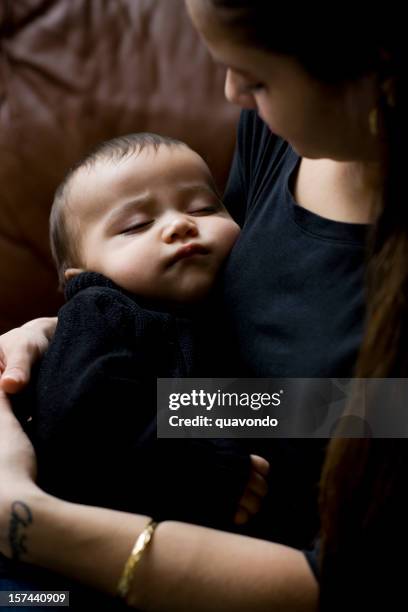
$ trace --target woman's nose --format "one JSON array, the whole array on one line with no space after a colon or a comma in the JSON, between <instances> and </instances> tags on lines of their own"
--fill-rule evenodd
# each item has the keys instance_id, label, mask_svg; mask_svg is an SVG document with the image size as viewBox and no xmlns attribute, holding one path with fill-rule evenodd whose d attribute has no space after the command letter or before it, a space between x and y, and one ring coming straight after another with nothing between
<instances>
[{"instance_id":1,"label":"woman's nose","mask_svg":"<svg viewBox=\"0 0 408 612\"><path fill-rule=\"evenodd\" d=\"M236 104L243 108L252 109L256 109L256 102L252 94L244 90L242 84L240 77L235 74L233 70L227 69L225 80L224 93L227 100L234 104Z\"/></svg>"},{"instance_id":2,"label":"woman's nose","mask_svg":"<svg viewBox=\"0 0 408 612\"><path fill-rule=\"evenodd\" d=\"M173 217L165 226L162 233L163 242L169 243L187 238L195 238L198 234L198 230L197 226L193 220L188 218L183 215L178 215L177 217Z\"/></svg>"}]
</instances>

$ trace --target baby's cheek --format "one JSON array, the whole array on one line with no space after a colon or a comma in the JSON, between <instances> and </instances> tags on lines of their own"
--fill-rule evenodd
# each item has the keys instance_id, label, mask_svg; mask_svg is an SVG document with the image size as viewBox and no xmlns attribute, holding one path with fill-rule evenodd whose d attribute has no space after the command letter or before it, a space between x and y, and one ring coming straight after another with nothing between
<instances>
[{"instance_id":1,"label":"baby's cheek","mask_svg":"<svg viewBox=\"0 0 408 612\"><path fill-rule=\"evenodd\" d=\"M147 260L143 262L138 262L128 266L125 271L125 275L127 279L134 284L138 284L143 285L152 281L151 269Z\"/></svg>"},{"instance_id":2,"label":"baby's cheek","mask_svg":"<svg viewBox=\"0 0 408 612\"><path fill-rule=\"evenodd\" d=\"M230 250L237 239L239 235L240 231L238 224L231 220L224 229L223 236L224 234L224 242L226 250Z\"/></svg>"},{"instance_id":3,"label":"baby's cheek","mask_svg":"<svg viewBox=\"0 0 408 612\"><path fill-rule=\"evenodd\" d=\"M148 260L143 262L132 260L128 261L117 261L111 268L111 279L123 288L132 292L144 290L145 286L152 282L151 276L151 271Z\"/></svg>"}]
</instances>

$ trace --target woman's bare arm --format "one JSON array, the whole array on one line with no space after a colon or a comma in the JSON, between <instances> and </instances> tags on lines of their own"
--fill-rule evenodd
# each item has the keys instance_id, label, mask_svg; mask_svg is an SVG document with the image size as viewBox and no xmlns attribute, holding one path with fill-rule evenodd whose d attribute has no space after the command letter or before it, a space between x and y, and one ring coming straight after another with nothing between
<instances>
[{"instance_id":1,"label":"woman's bare arm","mask_svg":"<svg viewBox=\"0 0 408 612\"><path fill-rule=\"evenodd\" d=\"M57 322L57 318L47 317L33 320L0 336L0 389L8 393L15 393L19 391L28 383L32 366L35 362L45 351L54 333Z\"/></svg>"},{"instance_id":2,"label":"woman's bare arm","mask_svg":"<svg viewBox=\"0 0 408 612\"><path fill-rule=\"evenodd\" d=\"M186 612L192 610L199 612L218 610L225 612L249 611L310 612L317 609L318 587L302 552L287 547L263 541L195 526L172 522L165 522L159 526L151 547L135 573L131 601L134 606L144 610L154 610Z\"/></svg>"},{"instance_id":3,"label":"woman's bare arm","mask_svg":"<svg viewBox=\"0 0 408 612\"><path fill-rule=\"evenodd\" d=\"M152 542L136 569L128 604L142 610L193 611L221 610L225 612L247 611L311 612L317 608L318 587L302 553L286 547L245 537L174 522L163 522L157 529ZM135 540L147 524L148 518L110 510L69 503L47 495L34 485L35 471L35 455L29 442L11 411L7 398L0 394L0 551L7 555L57 572L114 595L121 572ZM137 481L128 485L137 487Z\"/></svg>"},{"instance_id":4,"label":"woman's bare arm","mask_svg":"<svg viewBox=\"0 0 408 612\"><path fill-rule=\"evenodd\" d=\"M195 526L173 522L163 522L157 528L150 546L136 569L128 604L141 610L178 612L220 610L227 612L248 611L311 612L317 608L317 585L302 553L284 546ZM25 545L27 552L22 555L22 560L57 572L105 592L114 595L121 572L135 540L147 524L148 518L109 510L72 504L50 497L33 488L11 498L9 502L8 524L13 525L13 514L18 513L21 519L31 516L31 523L27 526L20 524L20 534L26 536ZM18 539L13 545L18 548Z\"/></svg>"}]
</instances>

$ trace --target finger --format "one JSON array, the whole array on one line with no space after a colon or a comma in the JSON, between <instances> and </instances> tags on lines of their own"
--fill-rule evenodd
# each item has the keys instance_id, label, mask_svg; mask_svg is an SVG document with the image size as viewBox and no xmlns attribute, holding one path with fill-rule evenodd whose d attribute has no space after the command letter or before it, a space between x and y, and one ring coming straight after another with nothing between
<instances>
[{"instance_id":1,"label":"finger","mask_svg":"<svg viewBox=\"0 0 408 612\"><path fill-rule=\"evenodd\" d=\"M248 513L248 514L252 515L256 514L259 510L261 505L261 498L250 491L246 490L244 494L239 503L239 507L245 509Z\"/></svg>"},{"instance_id":2,"label":"finger","mask_svg":"<svg viewBox=\"0 0 408 612\"><path fill-rule=\"evenodd\" d=\"M257 472L252 472L249 480L247 485L247 489L248 489L258 496L264 498L268 491L268 485L264 477Z\"/></svg>"},{"instance_id":3,"label":"finger","mask_svg":"<svg viewBox=\"0 0 408 612\"><path fill-rule=\"evenodd\" d=\"M239 508L235 515L234 519L234 523L238 525L242 525L248 522L250 516L247 511L247 510L241 507L239 507Z\"/></svg>"},{"instance_id":4,"label":"finger","mask_svg":"<svg viewBox=\"0 0 408 612\"><path fill-rule=\"evenodd\" d=\"M250 458L253 469L254 469L263 476L267 476L269 472L270 466L269 462L265 459L262 457L255 455L250 455Z\"/></svg>"},{"instance_id":5,"label":"finger","mask_svg":"<svg viewBox=\"0 0 408 612\"><path fill-rule=\"evenodd\" d=\"M31 368L31 354L26 351L16 352L11 355L4 366L4 368L0 378L0 388L7 393L15 393L21 390L29 381Z\"/></svg>"}]
</instances>

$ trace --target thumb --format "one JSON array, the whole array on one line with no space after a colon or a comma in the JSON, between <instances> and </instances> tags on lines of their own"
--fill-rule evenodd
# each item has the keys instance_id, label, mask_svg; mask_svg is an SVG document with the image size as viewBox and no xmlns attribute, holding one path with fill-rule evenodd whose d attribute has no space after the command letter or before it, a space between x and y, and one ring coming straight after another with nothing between
<instances>
[{"instance_id":1,"label":"thumb","mask_svg":"<svg viewBox=\"0 0 408 612\"><path fill-rule=\"evenodd\" d=\"M5 365L0 378L0 389L7 393L13 394L23 389L28 383L30 376L30 358L23 352L19 353L13 354Z\"/></svg>"}]
</instances>

